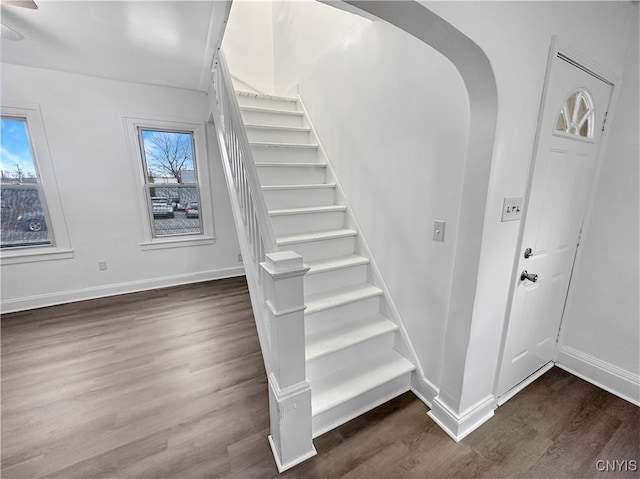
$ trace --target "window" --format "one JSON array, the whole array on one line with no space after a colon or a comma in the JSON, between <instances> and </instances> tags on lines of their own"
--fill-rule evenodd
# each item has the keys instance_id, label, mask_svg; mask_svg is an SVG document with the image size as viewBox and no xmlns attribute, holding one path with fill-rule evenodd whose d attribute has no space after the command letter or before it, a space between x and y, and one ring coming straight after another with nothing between
<instances>
[{"instance_id":1,"label":"window","mask_svg":"<svg viewBox=\"0 0 640 479\"><path fill-rule=\"evenodd\" d=\"M132 153L135 157L137 175L139 183L136 185L142 222L143 249L151 249L186 245L196 243L213 241L213 229L211 219L209 181L203 125L178 121L153 120L126 118L126 122L131 141Z\"/></svg>"},{"instance_id":2,"label":"window","mask_svg":"<svg viewBox=\"0 0 640 479\"><path fill-rule=\"evenodd\" d=\"M594 131L594 111L592 99L587 91L583 89L579 89L571 94L565 101L558 114L556 122L555 131L561 133L584 138L592 139Z\"/></svg>"},{"instance_id":3,"label":"window","mask_svg":"<svg viewBox=\"0 0 640 479\"><path fill-rule=\"evenodd\" d=\"M172 131L147 129L139 127L138 131L142 160L146 178L145 187L151 221L153 237L193 234L200 234L202 229L198 207L199 199L193 132L189 131Z\"/></svg>"},{"instance_id":4,"label":"window","mask_svg":"<svg viewBox=\"0 0 640 479\"><path fill-rule=\"evenodd\" d=\"M0 151L0 166L1 248L10 248L49 245L53 243L48 227L49 222L47 217L45 200L38 171L30 141L28 127L26 119L2 116L1 123L2 147Z\"/></svg>"},{"instance_id":5,"label":"window","mask_svg":"<svg viewBox=\"0 0 640 479\"><path fill-rule=\"evenodd\" d=\"M68 259L73 257L52 161L50 155L41 114L38 105L20 106L10 106L5 103L1 108L0 191L1 222L0 235L0 260L2 265L47 260Z\"/></svg>"}]
</instances>

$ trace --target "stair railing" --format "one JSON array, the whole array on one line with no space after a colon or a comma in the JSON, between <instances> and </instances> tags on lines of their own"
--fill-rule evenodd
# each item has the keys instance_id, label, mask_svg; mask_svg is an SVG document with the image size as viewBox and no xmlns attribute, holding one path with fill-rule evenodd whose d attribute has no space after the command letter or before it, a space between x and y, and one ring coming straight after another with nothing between
<instances>
[{"instance_id":1,"label":"stair railing","mask_svg":"<svg viewBox=\"0 0 640 479\"><path fill-rule=\"evenodd\" d=\"M269 384L270 432L269 440L279 471L286 470L316 454L312 441L311 404L311 392L306 376L304 332L304 303L303 276L309 269L303 262L303 258L295 252L279 250L264 198L229 70L222 51L218 49L214 63L214 97L210 103L239 242L256 324Z\"/></svg>"}]
</instances>

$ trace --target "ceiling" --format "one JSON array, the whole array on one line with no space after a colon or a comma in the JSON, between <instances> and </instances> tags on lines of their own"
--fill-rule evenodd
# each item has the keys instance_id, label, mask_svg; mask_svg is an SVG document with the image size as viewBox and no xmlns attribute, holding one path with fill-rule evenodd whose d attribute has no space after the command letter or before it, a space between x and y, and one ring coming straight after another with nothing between
<instances>
[{"instance_id":1,"label":"ceiling","mask_svg":"<svg viewBox=\"0 0 640 479\"><path fill-rule=\"evenodd\" d=\"M85 0L77 1L35 0L39 8L35 10L7 5L1 7L2 22L26 37L19 41L2 40L1 47L2 62L83 74L105 78L203 91L207 91L213 55L225 21L228 2L213 0L188 1L184 0L164 1L105 1Z\"/></svg>"}]
</instances>

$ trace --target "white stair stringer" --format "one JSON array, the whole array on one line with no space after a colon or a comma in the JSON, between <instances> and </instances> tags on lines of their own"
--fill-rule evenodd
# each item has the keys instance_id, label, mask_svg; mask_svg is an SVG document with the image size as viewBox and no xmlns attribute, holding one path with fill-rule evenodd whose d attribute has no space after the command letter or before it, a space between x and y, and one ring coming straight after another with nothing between
<instances>
[{"instance_id":1,"label":"white stair stringer","mask_svg":"<svg viewBox=\"0 0 640 479\"><path fill-rule=\"evenodd\" d=\"M328 171L326 158L309 120L296 99L239 93L237 97L248 134L253 156L279 249L283 251L291 250L301 255L310 269L304 279L305 297L305 346L307 379L311 386L313 437L318 436L348 421L409 390L414 363L398 351L403 351L401 331L394 318L388 316L389 307L386 293L376 283L372 264L348 206L338 193L334 174Z\"/></svg>"}]
</instances>

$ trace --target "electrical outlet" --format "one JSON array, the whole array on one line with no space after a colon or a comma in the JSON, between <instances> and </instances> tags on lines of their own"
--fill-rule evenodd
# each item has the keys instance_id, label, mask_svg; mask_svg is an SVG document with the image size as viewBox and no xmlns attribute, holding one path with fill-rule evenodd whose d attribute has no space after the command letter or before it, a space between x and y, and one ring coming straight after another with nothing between
<instances>
[{"instance_id":1,"label":"electrical outlet","mask_svg":"<svg viewBox=\"0 0 640 479\"><path fill-rule=\"evenodd\" d=\"M100 261L99 263L98 261L98 266L101 271L107 270L107 263L104 261Z\"/></svg>"},{"instance_id":2,"label":"electrical outlet","mask_svg":"<svg viewBox=\"0 0 640 479\"><path fill-rule=\"evenodd\" d=\"M505 197L503 204L502 216L501 221L504 222L517 220L521 219L522 212L523 198L521 197Z\"/></svg>"},{"instance_id":3,"label":"electrical outlet","mask_svg":"<svg viewBox=\"0 0 640 479\"><path fill-rule=\"evenodd\" d=\"M444 221L440 221L434 220L433 225L433 241L444 242L445 227L445 223Z\"/></svg>"},{"instance_id":4,"label":"electrical outlet","mask_svg":"<svg viewBox=\"0 0 640 479\"><path fill-rule=\"evenodd\" d=\"M242 254L238 254L238 262L243 262L243 259Z\"/></svg>"}]
</instances>

